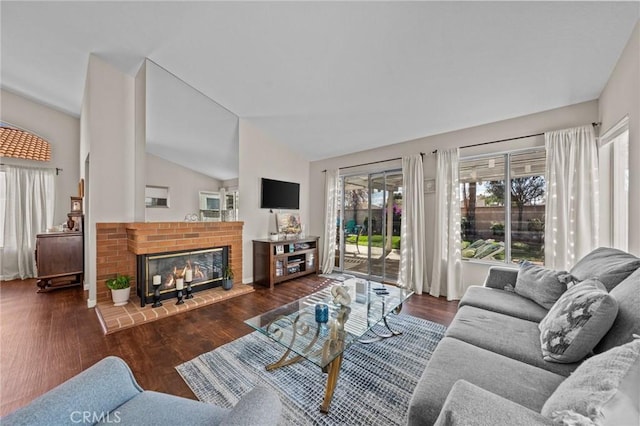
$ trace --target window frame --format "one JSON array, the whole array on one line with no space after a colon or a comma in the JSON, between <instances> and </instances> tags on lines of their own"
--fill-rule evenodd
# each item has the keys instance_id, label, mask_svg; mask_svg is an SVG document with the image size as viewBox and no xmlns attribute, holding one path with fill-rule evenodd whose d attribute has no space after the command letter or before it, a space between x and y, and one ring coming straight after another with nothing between
<instances>
[{"instance_id":1,"label":"window frame","mask_svg":"<svg viewBox=\"0 0 640 426\"><path fill-rule=\"evenodd\" d=\"M629 209L629 200L630 194L628 186L623 187L626 199L623 203L626 211L622 218L617 210L622 207L620 195L620 190L625 180L629 185L628 174L625 178L619 174L621 166L617 163L620 155L620 146L617 142L618 138L626 132L626 170L629 174L630 167L629 152L630 138L629 116L626 115L600 136L598 142L598 151L600 160L608 163L605 170L606 176L601 171L600 179L606 186L608 202L604 205L607 210L605 213L600 207L600 215L606 214L609 219L605 229L601 229L600 236L601 240L606 240L608 245L623 250L628 250L628 238L630 218Z\"/></svg>"},{"instance_id":2,"label":"window frame","mask_svg":"<svg viewBox=\"0 0 640 426\"><path fill-rule=\"evenodd\" d=\"M505 243L504 251L505 257L503 261L497 260L486 260L460 257L463 261L472 262L493 264L494 265L504 265L506 266L515 265L512 260L512 252L511 248L512 242L512 230L511 221L512 213L511 190L506 190L506 188L511 188L511 156L521 154L537 152L541 152L545 153L545 166L546 164L546 150L545 146L537 146L510 150L506 150L495 152L490 152L462 157L459 160L459 169L463 162L501 156L504 156L504 180L505 184L504 199L504 245ZM546 205L546 189L545 191L545 207Z\"/></svg>"}]
</instances>

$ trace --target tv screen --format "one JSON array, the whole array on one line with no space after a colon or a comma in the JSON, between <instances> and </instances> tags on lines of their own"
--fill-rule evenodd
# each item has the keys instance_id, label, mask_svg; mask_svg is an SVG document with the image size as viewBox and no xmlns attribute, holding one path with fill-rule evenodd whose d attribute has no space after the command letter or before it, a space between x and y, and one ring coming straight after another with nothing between
<instances>
[{"instance_id":1,"label":"tv screen","mask_svg":"<svg viewBox=\"0 0 640 426\"><path fill-rule=\"evenodd\" d=\"M261 203L261 208L280 209L299 209L299 193L300 185L296 183L282 181L262 178Z\"/></svg>"}]
</instances>

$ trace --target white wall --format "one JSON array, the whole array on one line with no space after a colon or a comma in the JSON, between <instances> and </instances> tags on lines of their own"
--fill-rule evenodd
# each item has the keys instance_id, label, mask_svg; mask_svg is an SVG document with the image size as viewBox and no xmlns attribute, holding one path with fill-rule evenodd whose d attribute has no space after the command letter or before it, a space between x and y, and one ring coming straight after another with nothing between
<instances>
[{"instance_id":1,"label":"white wall","mask_svg":"<svg viewBox=\"0 0 640 426\"><path fill-rule=\"evenodd\" d=\"M640 257L640 223L637 219L640 208L640 160L640 19L599 98L599 112L601 124L601 133L605 132L627 115L629 116L629 251Z\"/></svg>"},{"instance_id":2,"label":"white wall","mask_svg":"<svg viewBox=\"0 0 640 426\"><path fill-rule=\"evenodd\" d=\"M146 208L146 221L152 222L165 221L184 221L186 215L192 213L199 214L199 191L218 191L221 185L220 181L168 161L147 152L146 157L146 185L169 187L169 208Z\"/></svg>"},{"instance_id":3,"label":"white wall","mask_svg":"<svg viewBox=\"0 0 640 426\"><path fill-rule=\"evenodd\" d=\"M147 86L146 81L147 77L146 66L146 60L142 64L135 78L135 150L135 164L134 203L134 215L136 221L144 221L146 216L145 205L145 190L147 174L146 171L147 166L146 145L146 125L147 119L146 115L147 101Z\"/></svg>"},{"instance_id":4,"label":"white wall","mask_svg":"<svg viewBox=\"0 0 640 426\"><path fill-rule=\"evenodd\" d=\"M310 197L309 172L309 162L266 134L252 123L250 119L240 119L239 143L240 147L239 176L239 220L244 221L243 238L243 283L253 283L252 239L258 239L267 238L270 231L275 231L275 215L267 209L260 209L261 187L261 177L300 183L300 216L303 224L309 224L309 201Z\"/></svg>"},{"instance_id":5,"label":"white wall","mask_svg":"<svg viewBox=\"0 0 640 426\"><path fill-rule=\"evenodd\" d=\"M88 306L96 305L96 249L95 224L101 222L126 222L135 220L135 185L136 179L135 166L135 91L134 78L124 74L92 53L89 59L82 109L82 146L86 149L90 159L90 165L88 173L88 198L86 228L89 253L85 263L85 285L89 290Z\"/></svg>"},{"instance_id":6,"label":"white wall","mask_svg":"<svg viewBox=\"0 0 640 426\"><path fill-rule=\"evenodd\" d=\"M78 185L80 177L79 161L80 143L80 120L76 117L49 107L3 89L0 93L0 120L36 134L49 142L51 146L51 162L25 160L3 157L2 162L6 164L22 165L32 167L59 168L63 169L55 179L55 199L54 224L61 224L67 220L67 214L70 210L70 196L78 196Z\"/></svg>"},{"instance_id":7,"label":"white wall","mask_svg":"<svg viewBox=\"0 0 640 426\"><path fill-rule=\"evenodd\" d=\"M324 174L321 170L350 166L375 161L384 160L421 152L426 153L424 163L424 179L435 178L435 157L430 153L437 149L447 149L479 143L540 133L551 130L562 129L590 123L596 121L598 116L598 104L595 100L570 106L465 129L422 138L377 149L310 163L310 230L314 233L321 233L323 228L324 188ZM461 149L461 157L544 145L544 138L539 136L514 141L498 143L479 147ZM434 194L427 194L425 198L425 210L427 226L426 244L428 257L427 270L430 277L432 268L434 212ZM490 264L464 261L463 268L463 282L466 286L481 283Z\"/></svg>"}]
</instances>

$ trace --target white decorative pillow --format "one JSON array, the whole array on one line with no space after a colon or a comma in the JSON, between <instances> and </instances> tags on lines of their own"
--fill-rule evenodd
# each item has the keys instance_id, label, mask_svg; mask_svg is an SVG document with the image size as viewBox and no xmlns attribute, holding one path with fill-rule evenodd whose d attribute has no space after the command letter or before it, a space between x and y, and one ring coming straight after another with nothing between
<instances>
[{"instance_id":1,"label":"white decorative pillow","mask_svg":"<svg viewBox=\"0 0 640 426\"><path fill-rule=\"evenodd\" d=\"M595 356L585 361L566 379L558 387L545 403L540 413L561 424L578 424L617 425L638 424L638 364L640 360L640 338ZM581 423L572 423L582 419ZM625 393L621 399L617 397Z\"/></svg>"},{"instance_id":2,"label":"white decorative pillow","mask_svg":"<svg viewBox=\"0 0 640 426\"><path fill-rule=\"evenodd\" d=\"M598 280L592 279L573 286L562 295L539 324L541 347L543 358L548 361L566 363L577 362L586 357L612 326L618 311L618 305L615 299L610 296L603 285Z\"/></svg>"}]
</instances>

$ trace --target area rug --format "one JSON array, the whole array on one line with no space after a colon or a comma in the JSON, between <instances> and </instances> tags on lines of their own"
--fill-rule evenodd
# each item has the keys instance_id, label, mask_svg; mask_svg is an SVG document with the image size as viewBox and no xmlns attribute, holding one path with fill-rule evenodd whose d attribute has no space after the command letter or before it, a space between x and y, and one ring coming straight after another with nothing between
<instances>
[{"instance_id":1,"label":"area rug","mask_svg":"<svg viewBox=\"0 0 640 426\"><path fill-rule=\"evenodd\" d=\"M179 373L200 401L231 408L240 398L258 384L272 388L279 394L283 407L281 425L333 425L340 424L359 425L404 425L412 393L434 349L443 336L446 328L442 325L407 315L392 315L389 319L390 326L396 330L403 331L402 335L370 344L354 344L345 352L342 366L329 413L325 415L319 411L324 395L326 376L317 365L304 361L269 372L265 370L265 365L278 361L284 348L258 332L254 332L176 367Z\"/></svg>"}]
</instances>

